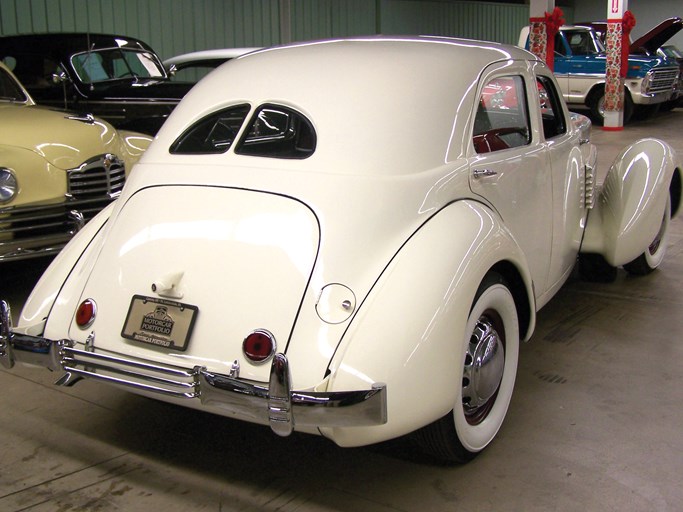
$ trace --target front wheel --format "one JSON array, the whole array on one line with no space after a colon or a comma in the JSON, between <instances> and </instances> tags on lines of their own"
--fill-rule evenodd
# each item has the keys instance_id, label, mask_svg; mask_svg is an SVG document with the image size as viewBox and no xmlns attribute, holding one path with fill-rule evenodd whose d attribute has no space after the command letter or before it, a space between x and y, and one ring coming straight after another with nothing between
<instances>
[{"instance_id":1,"label":"front wheel","mask_svg":"<svg viewBox=\"0 0 683 512\"><path fill-rule=\"evenodd\" d=\"M519 349L519 323L514 299L503 278L498 273L489 273L480 285L470 312L464 337L458 339L456 346L459 353L459 362L453 373L453 383L458 387L457 400L452 411L447 415L417 432L416 436L422 448L431 455L442 461L462 463L469 461L485 448L493 439L503 423L511 398L515 382Z\"/></svg>"},{"instance_id":2,"label":"front wheel","mask_svg":"<svg viewBox=\"0 0 683 512\"><path fill-rule=\"evenodd\" d=\"M595 89L587 99L587 105L590 109L592 118L595 123L603 126L605 117L605 94L604 87L600 87ZM634 111L634 105L629 92L625 89L624 94L623 121L624 125L628 123L633 115Z\"/></svg>"},{"instance_id":3,"label":"front wheel","mask_svg":"<svg viewBox=\"0 0 683 512\"><path fill-rule=\"evenodd\" d=\"M670 198L667 198L665 209L660 228L657 234L652 242L644 252L636 259L624 265L624 269L631 274L636 275L646 275L652 272L660 265L664 258L668 243L669 233L669 229L671 218L671 203Z\"/></svg>"}]
</instances>

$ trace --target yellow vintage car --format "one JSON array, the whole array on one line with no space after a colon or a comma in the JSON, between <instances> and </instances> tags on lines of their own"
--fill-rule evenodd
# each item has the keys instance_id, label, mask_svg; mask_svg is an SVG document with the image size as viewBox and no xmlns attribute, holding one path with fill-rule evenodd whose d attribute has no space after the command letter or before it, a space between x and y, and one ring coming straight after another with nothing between
<instances>
[{"instance_id":1,"label":"yellow vintage car","mask_svg":"<svg viewBox=\"0 0 683 512\"><path fill-rule=\"evenodd\" d=\"M54 254L91 218L119 195L129 172L151 141L149 136L131 132L117 131L108 123L89 115L73 115L38 106L7 67L0 62L0 262Z\"/></svg>"}]
</instances>

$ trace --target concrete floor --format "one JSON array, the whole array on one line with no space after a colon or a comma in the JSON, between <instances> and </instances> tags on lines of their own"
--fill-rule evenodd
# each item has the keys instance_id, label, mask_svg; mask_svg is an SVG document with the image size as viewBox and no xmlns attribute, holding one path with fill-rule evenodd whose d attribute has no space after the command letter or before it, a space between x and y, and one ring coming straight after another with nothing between
<instances>
[{"instance_id":1,"label":"concrete floor","mask_svg":"<svg viewBox=\"0 0 683 512\"><path fill-rule=\"evenodd\" d=\"M38 369L21 368L0 374L0 511L9 511L253 511L579 511L677 511L683 509L683 339L683 219L673 221L669 253L660 270L645 278L631 278L621 271L615 284L593 284L572 279L540 313L533 340L522 347L516 388L506 422L494 443L470 464L450 468L417 461L404 441L360 449L340 449L322 438L300 435L280 440L269 429L175 407L87 381L69 389L52 387L55 376ZM649 120L636 122L617 133L594 129L593 138L600 150L600 170L603 175L616 151L628 142L644 136L657 136L670 142L683 156L683 108ZM16 312L47 263L35 261L0 267L0 297L10 297Z\"/></svg>"}]
</instances>

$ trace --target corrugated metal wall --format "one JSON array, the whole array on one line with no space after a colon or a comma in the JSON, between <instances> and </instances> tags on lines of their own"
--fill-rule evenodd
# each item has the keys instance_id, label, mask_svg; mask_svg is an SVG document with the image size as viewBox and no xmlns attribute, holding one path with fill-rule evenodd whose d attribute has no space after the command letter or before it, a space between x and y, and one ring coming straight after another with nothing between
<instances>
[{"instance_id":1,"label":"corrugated metal wall","mask_svg":"<svg viewBox=\"0 0 683 512\"><path fill-rule=\"evenodd\" d=\"M425 34L461 37L516 44L522 27L528 24L529 16L529 5L524 5L478 2L452 2L417 0L382 0L381 23L383 33L416 34ZM570 19L571 9L563 7L566 19Z\"/></svg>"},{"instance_id":2,"label":"corrugated metal wall","mask_svg":"<svg viewBox=\"0 0 683 512\"><path fill-rule=\"evenodd\" d=\"M10 35L22 33L83 31L116 33L140 38L149 43L164 58L190 51L220 47L265 46L287 42L333 37L375 34L430 34L465 37L511 43L516 43L520 28L528 22L528 5L434 0L0 0L0 35ZM566 19L571 21L573 12L570 8L564 8Z\"/></svg>"},{"instance_id":3,"label":"corrugated metal wall","mask_svg":"<svg viewBox=\"0 0 683 512\"><path fill-rule=\"evenodd\" d=\"M84 31L122 34L139 38L149 43L164 58L190 51L213 48L251 46L266 46L280 43L280 10L278 0L0 0L0 35L10 35L22 33Z\"/></svg>"}]
</instances>

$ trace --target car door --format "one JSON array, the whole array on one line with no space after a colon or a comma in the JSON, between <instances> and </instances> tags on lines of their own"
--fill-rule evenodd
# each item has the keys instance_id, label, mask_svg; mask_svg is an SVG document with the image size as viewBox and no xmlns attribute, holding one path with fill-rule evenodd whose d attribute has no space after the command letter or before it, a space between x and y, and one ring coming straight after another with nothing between
<instances>
[{"instance_id":1,"label":"car door","mask_svg":"<svg viewBox=\"0 0 683 512\"><path fill-rule=\"evenodd\" d=\"M565 280L573 268L580 245L588 207L587 197L590 193L591 185L586 183L586 166L595 164L588 159L595 158L595 153L587 139L583 140L578 129L572 129L569 113L560 98L561 94L549 71L543 66L537 65L536 81L539 95L539 107L542 145L546 153L548 166L552 174L552 209L553 215L551 261L549 270L548 289L554 292Z\"/></svg>"},{"instance_id":2,"label":"car door","mask_svg":"<svg viewBox=\"0 0 683 512\"><path fill-rule=\"evenodd\" d=\"M501 69L488 73L481 83L479 98L472 129L472 155L470 159L470 186L473 193L480 196L495 209L526 255L537 296L546 290L551 254L553 220L552 203L552 178L546 149L541 143L539 129L533 129L531 113L538 114L538 94L535 81L532 76L524 72L512 73L502 65ZM536 103L530 105L530 95Z\"/></svg>"}]
</instances>

